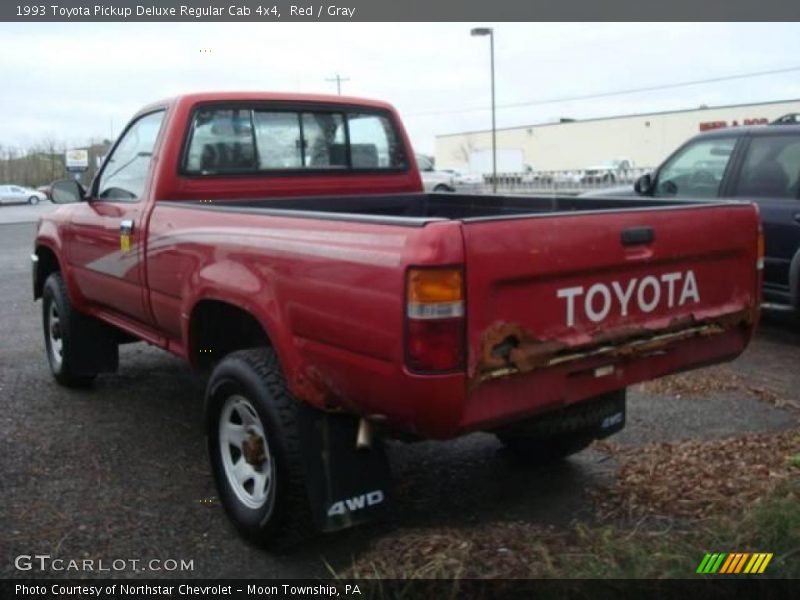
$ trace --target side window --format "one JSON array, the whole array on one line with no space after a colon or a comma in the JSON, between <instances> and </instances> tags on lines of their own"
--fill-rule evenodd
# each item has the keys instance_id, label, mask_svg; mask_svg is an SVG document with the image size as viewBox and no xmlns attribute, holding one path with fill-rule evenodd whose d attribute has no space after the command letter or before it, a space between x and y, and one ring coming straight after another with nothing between
<instances>
[{"instance_id":1,"label":"side window","mask_svg":"<svg viewBox=\"0 0 800 600\"><path fill-rule=\"evenodd\" d=\"M144 190L155 143L165 112L159 111L140 117L125 133L115 148L104 166L98 183L97 194L98 199L121 201L134 201L140 198Z\"/></svg>"},{"instance_id":2,"label":"side window","mask_svg":"<svg viewBox=\"0 0 800 600\"><path fill-rule=\"evenodd\" d=\"M427 172L434 170L434 166L430 159L423 155L418 154L416 157L417 164L420 171Z\"/></svg>"},{"instance_id":3,"label":"side window","mask_svg":"<svg viewBox=\"0 0 800 600\"><path fill-rule=\"evenodd\" d=\"M194 173L221 173L251 170L256 168L255 146L253 140L253 124L251 118L251 109L203 109L196 112L192 128L188 154L185 169Z\"/></svg>"},{"instance_id":4,"label":"side window","mask_svg":"<svg viewBox=\"0 0 800 600\"><path fill-rule=\"evenodd\" d=\"M386 117L372 114L347 114L350 135L351 157L353 168L397 168L405 166L405 160L394 129Z\"/></svg>"},{"instance_id":5,"label":"side window","mask_svg":"<svg viewBox=\"0 0 800 600\"><path fill-rule=\"evenodd\" d=\"M796 199L800 190L800 138L795 136L775 135L776 136L753 137L750 142L734 195L738 197Z\"/></svg>"},{"instance_id":6,"label":"side window","mask_svg":"<svg viewBox=\"0 0 800 600\"><path fill-rule=\"evenodd\" d=\"M735 146L737 139L733 137L698 140L687 146L659 170L655 196L704 198L718 196L721 183Z\"/></svg>"}]
</instances>

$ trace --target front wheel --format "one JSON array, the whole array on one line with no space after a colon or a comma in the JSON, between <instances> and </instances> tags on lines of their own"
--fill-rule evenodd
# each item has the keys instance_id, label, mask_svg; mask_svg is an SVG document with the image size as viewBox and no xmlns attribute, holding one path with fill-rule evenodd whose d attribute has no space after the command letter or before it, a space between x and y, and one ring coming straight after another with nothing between
<instances>
[{"instance_id":1,"label":"front wheel","mask_svg":"<svg viewBox=\"0 0 800 600\"><path fill-rule=\"evenodd\" d=\"M48 360L52 374L58 383L67 387L84 387L90 385L96 375L79 373L76 368L79 361L77 336L81 334L81 328L75 326L75 319L80 317L73 311L67 292L66 286L60 273L56 272L50 275L44 284L42 310L45 345Z\"/></svg>"},{"instance_id":2,"label":"front wheel","mask_svg":"<svg viewBox=\"0 0 800 600\"><path fill-rule=\"evenodd\" d=\"M435 187L433 191L436 192L451 192L454 190L447 185L441 184Z\"/></svg>"},{"instance_id":3,"label":"front wheel","mask_svg":"<svg viewBox=\"0 0 800 600\"><path fill-rule=\"evenodd\" d=\"M38 204L40 199L39 198L38 196L32 196L28 199L28 203L31 205L35 205Z\"/></svg>"},{"instance_id":4,"label":"front wheel","mask_svg":"<svg viewBox=\"0 0 800 600\"><path fill-rule=\"evenodd\" d=\"M275 352L270 348L236 351L221 361L212 373L207 387L205 414L207 447L215 481L221 501L228 515L243 536L264 546L281 547L301 541L313 532L313 519L305 485L300 449L298 415L298 402L290 396Z\"/></svg>"}]
</instances>

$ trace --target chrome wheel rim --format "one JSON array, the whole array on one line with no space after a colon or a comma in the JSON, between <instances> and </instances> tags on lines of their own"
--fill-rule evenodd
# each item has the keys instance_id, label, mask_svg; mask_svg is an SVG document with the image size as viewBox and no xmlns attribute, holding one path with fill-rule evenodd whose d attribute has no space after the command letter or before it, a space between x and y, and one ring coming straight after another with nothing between
<instances>
[{"instance_id":1,"label":"chrome wheel rim","mask_svg":"<svg viewBox=\"0 0 800 600\"><path fill-rule=\"evenodd\" d=\"M63 359L63 345L62 326L56 303L52 302L48 311L47 328L51 357L56 366L60 366Z\"/></svg>"},{"instance_id":2,"label":"chrome wheel rim","mask_svg":"<svg viewBox=\"0 0 800 600\"><path fill-rule=\"evenodd\" d=\"M250 509L259 509L271 502L274 496L275 467L261 419L250 401L240 395L231 395L224 401L219 422L219 447L224 471L229 485L240 502Z\"/></svg>"}]
</instances>

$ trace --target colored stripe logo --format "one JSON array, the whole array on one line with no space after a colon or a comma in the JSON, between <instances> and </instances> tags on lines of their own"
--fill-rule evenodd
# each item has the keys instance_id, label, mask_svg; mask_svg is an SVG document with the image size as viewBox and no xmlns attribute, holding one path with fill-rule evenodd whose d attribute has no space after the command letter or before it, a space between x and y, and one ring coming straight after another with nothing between
<instances>
[{"instance_id":1,"label":"colored stripe logo","mask_svg":"<svg viewBox=\"0 0 800 600\"><path fill-rule=\"evenodd\" d=\"M767 566L773 557L773 553L715 553L711 554L707 553L697 569L696 573L701 574L760 574L764 572Z\"/></svg>"}]
</instances>

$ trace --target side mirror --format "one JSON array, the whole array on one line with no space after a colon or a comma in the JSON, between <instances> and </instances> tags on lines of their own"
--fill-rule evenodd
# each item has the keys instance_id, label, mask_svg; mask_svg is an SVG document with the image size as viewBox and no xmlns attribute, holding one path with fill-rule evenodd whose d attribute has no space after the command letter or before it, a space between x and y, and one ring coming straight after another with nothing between
<instances>
[{"instance_id":1,"label":"side mirror","mask_svg":"<svg viewBox=\"0 0 800 600\"><path fill-rule=\"evenodd\" d=\"M83 191L80 185L77 181L70 179L58 181L52 184L51 191L51 197L53 202L61 204L80 202L84 200L84 196Z\"/></svg>"},{"instance_id":2,"label":"side mirror","mask_svg":"<svg viewBox=\"0 0 800 600\"><path fill-rule=\"evenodd\" d=\"M654 178L652 173L647 173L638 178L634 185L634 189L636 193L642 195L646 195L650 194L653 190Z\"/></svg>"}]
</instances>

